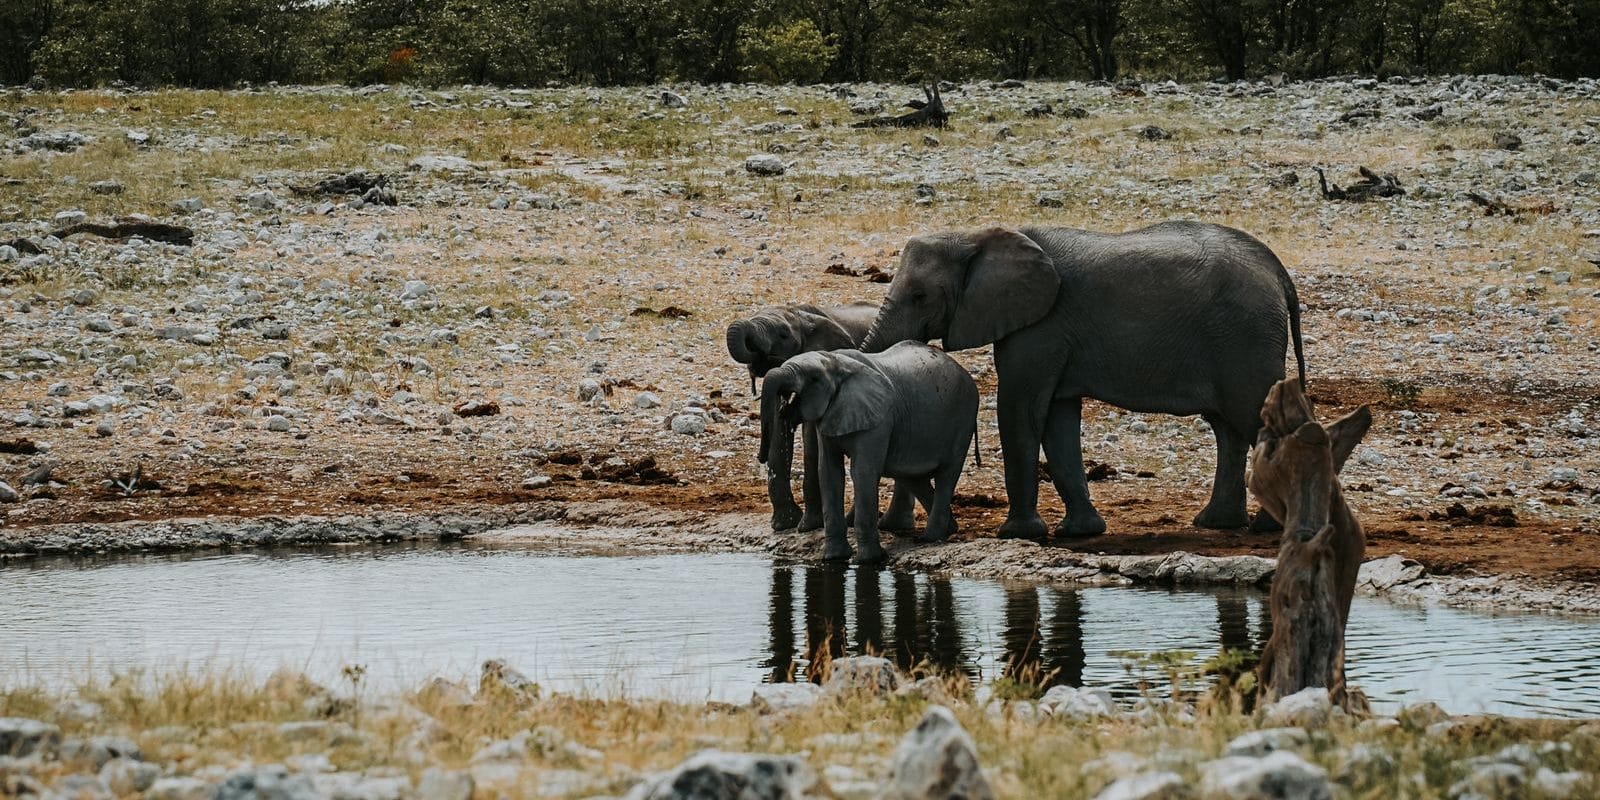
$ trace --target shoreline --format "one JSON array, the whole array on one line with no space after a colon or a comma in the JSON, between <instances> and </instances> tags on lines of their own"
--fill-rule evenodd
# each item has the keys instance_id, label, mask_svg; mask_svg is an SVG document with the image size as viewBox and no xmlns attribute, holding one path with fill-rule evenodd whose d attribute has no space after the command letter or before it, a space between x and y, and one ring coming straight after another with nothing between
<instances>
[{"instance_id":1,"label":"shoreline","mask_svg":"<svg viewBox=\"0 0 1600 800\"><path fill-rule=\"evenodd\" d=\"M678 511L630 501L602 501L574 503L536 503L517 509L392 512L332 516L175 518L170 520L46 525L0 531L0 565L18 559L58 556L96 556L251 548L464 540L492 543L541 542L623 554L671 552L728 552L759 553L800 562L812 562L820 551L820 533L776 534L768 530L765 514ZM934 545L918 545L898 540L887 543L888 568L969 578L1065 585L1267 586L1274 570L1274 560L1253 555L1209 556L1180 551L1159 555L1113 555L1083 552L1028 541L982 538ZM1474 576L1431 575L1416 561L1393 555L1363 563L1357 592L1403 603L1510 612L1600 616L1600 587L1573 581L1533 579L1515 574Z\"/></svg>"}]
</instances>

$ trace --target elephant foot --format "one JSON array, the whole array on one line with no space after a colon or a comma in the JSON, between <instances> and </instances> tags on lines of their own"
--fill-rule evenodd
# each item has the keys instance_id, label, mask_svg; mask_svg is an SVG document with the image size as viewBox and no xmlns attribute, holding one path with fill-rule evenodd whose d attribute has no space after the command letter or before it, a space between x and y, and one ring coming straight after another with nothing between
<instances>
[{"instance_id":1,"label":"elephant foot","mask_svg":"<svg viewBox=\"0 0 1600 800\"><path fill-rule=\"evenodd\" d=\"M828 562L840 562L850 560L853 552L850 546L846 543L835 544L834 542L825 542L822 554L822 560Z\"/></svg>"},{"instance_id":2,"label":"elephant foot","mask_svg":"<svg viewBox=\"0 0 1600 800\"><path fill-rule=\"evenodd\" d=\"M1218 510L1215 506L1209 505L1196 516L1193 523L1196 527L1221 530L1246 528L1250 523L1249 516L1243 508L1225 510Z\"/></svg>"},{"instance_id":3,"label":"elephant foot","mask_svg":"<svg viewBox=\"0 0 1600 800\"><path fill-rule=\"evenodd\" d=\"M1283 525L1264 510L1259 510L1254 517L1250 525L1250 531L1256 533L1277 533L1283 530Z\"/></svg>"},{"instance_id":4,"label":"elephant foot","mask_svg":"<svg viewBox=\"0 0 1600 800\"><path fill-rule=\"evenodd\" d=\"M772 514L771 521L772 530L779 531L795 528L802 520L802 510L797 506L775 508Z\"/></svg>"},{"instance_id":5,"label":"elephant foot","mask_svg":"<svg viewBox=\"0 0 1600 800\"><path fill-rule=\"evenodd\" d=\"M1009 519L1000 527L997 536L1001 539L1028 539L1037 541L1045 539L1049 529L1037 514L1027 518Z\"/></svg>"},{"instance_id":6,"label":"elephant foot","mask_svg":"<svg viewBox=\"0 0 1600 800\"><path fill-rule=\"evenodd\" d=\"M1062 520L1054 529L1054 536L1058 538L1087 538L1101 535L1106 532L1107 526L1103 518L1096 511L1083 515L1070 515Z\"/></svg>"},{"instance_id":7,"label":"elephant foot","mask_svg":"<svg viewBox=\"0 0 1600 800\"><path fill-rule=\"evenodd\" d=\"M886 561L886 551L880 546L876 546L871 548L863 547L858 555L852 559L852 563L863 566L871 566L881 564Z\"/></svg>"},{"instance_id":8,"label":"elephant foot","mask_svg":"<svg viewBox=\"0 0 1600 800\"><path fill-rule=\"evenodd\" d=\"M905 513L885 514L879 519L879 529L886 531L909 531L915 528L914 511Z\"/></svg>"},{"instance_id":9,"label":"elephant foot","mask_svg":"<svg viewBox=\"0 0 1600 800\"><path fill-rule=\"evenodd\" d=\"M930 523L922 533L914 537L915 542L927 544L940 543L945 541L956 532L957 527L953 522L944 526L938 526Z\"/></svg>"},{"instance_id":10,"label":"elephant foot","mask_svg":"<svg viewBox=\"0 0 1600 800\"><path fill-rule=\"evenodd\" d=\"M823 521L820 513L814 514L808 509L800 518L797 524L797 531L802 533L816 530L823 527Z\"/></svg>"}]
</instances>

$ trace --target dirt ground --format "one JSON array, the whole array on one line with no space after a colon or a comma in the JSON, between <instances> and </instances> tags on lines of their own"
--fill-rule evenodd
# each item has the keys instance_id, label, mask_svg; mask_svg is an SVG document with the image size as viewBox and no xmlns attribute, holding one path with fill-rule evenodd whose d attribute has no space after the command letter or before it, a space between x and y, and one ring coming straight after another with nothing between
<instances>
[{"instance_id":1,"label":"dirt ground","mask_svg":"<svg viewBox=\"0 0 1600 800\"><path fill-rule=\"evenodd\" d=\"M1076 83L1003 90L975 86L954 94L958 126L938 134L849 131L846 105L816 88L722 90L644 138L660 115L647 91L522 93L534 107L496 116L474 97L395 90L338 99L374 115L322 148L295 150L318 135L303 108L265 93L38 94L7 102L40 106L56 126L112 132L136 123L161 133L142 149L16 156L8 164L2 239L40 233L59 208L188 220L201 234L196 256L168 249L158 258L191 271L106 276L129 252L94 239L45 254L49 275L7 273L0 299L4 348L54 348L63 358L45 366L22 364L0 384L0 410L35 418L0 432L0 475L24 494L3 510L6 527L188 516L322 514L616 498L705 511L760 511L766 504L749 383L721 343L727 321L767 304L880 299L886 286L848 273L892 268L908 235L1004 221L1121 230L1176 216L1227 222L1262 237L1291 268L1304 306L1311 393L1323 419L1371 403L1377 423L1343 476L1350 501L1367 530L1369 559L1399 552L1443 574L1493 573L1600 583L1600 376L1596 376L1600 217L1592 189L1595 145L1572 146L1571 130L1600 141L1600 101L1538 88L1471 92L1452 83L1358 90L1330 84L1220 95L1202 86L1148 98ZM1084 438L1108 535L1055 544L1088 552L1274 555L1275 536L1190 527L1209 490L1213 445L1199 422L1087 404ZM956 502L963 537L990 536L1005 514L988 349L958 354L980 379L983 468L968 467ZM394 170L399 207L318 207L284 188L310 182L304 169L339 166ZM1311 165L1351 174L1358 162L1401 173L1410 196L1364 204L1329 203L1316 193ZM1505 197L1554 200L1554 212L1487 217L1457 192L1520 175ZM165 178L187 134L209 134L256 164L204 159L210 174ZM1402 94L1464 96L1437 122L1405 118ZM286 338L233 332L224 314L250 312L290 323ZM395 164L422 153L458 154L478 163L466 176ZM132 399L109 414L70 415L63 401L122 390ZM748 175L738 162L758 149L783 154L792 168L778 179ZM1395 112L1365 127L1322 120L1375 97ZM673 434L666 422L687 403L712 411L703 435ZM176 341L153 332L176 322L222 328L220 343ZM1083 105L1087 119L1024 115L1040 97ZM801 122L752 133L747 124L771 116L776 103L798 107ZM284 378L241 375L276 352L293 362ZM123 321L114 334L85 334L82 316L99 310ZM1514 125L1526 142L1517 153L1495 149L1492 132ZM108 200L84 188L99 178L121 178L129 190ZM208 210L174 218L169 204L196 193ZM604 384L602 401L579 402L576 386L586 376ZM428 282L433 300L419 305L400 290L411 279ZM496 401L493 415L453 416L465 400ZM1155 143L1127 128L1156 122L1177 135ZM1047 485L1040 510L1052 522L1062 509ZM259 186L279 194L270 211L252 205ZM559 211L532 201L530 186L555 196ZM325 380L333 367L353 373L349 388ZM234 104L234 122L196 110ZM206 249L229 230L246 236L220 250ZM1287 171L1300 177L1289 189L1266 181ZM23 477L45 465L50 477L25 486Z\"/></svg>"}]
</instances>

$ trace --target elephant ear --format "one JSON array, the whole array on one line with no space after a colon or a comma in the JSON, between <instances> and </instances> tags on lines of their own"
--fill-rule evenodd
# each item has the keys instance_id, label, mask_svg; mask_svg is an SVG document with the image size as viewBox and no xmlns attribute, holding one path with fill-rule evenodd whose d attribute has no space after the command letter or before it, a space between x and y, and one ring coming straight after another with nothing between
<instances>
[{"instance_id":1,"label":"elephant ear","mask_svg":"<svg viewBox=\"0 0 1600 800\"><path fill-rule=\"evenodd\" d=\"M951 352L991 343L1042 318L1055 303L1060 283L1053 260L1034 241L1015 230L995 227L972 234L975 251L968 262L964 287L943 340L944 349Z\"/></svg>"},{"instance_id":2,"label":"elephant ear","mask_svg":"<svg viewBox=\"0 0 1600 800\"><path fill-rule=\"evenodd\" d=\"M794 311L802 334L800 338L802 352L819 351L828 351L854 348L860 343L853 340L847 331L835 320L814 307L800 307Z\"/></svg>"},{"instance_id":3,"label":"elephant ear","mask_svg":"<svg viewBox=\"0 0 1600 800\"><path fill-rule=\"evenodd\" d=\"M886 375L873 363L856 350L830 353L829 357L840 380L831 402L819 422L818 429L825 436L840 436L871 428L883 423L887 416L887 409L893 401L893 386Z\"/></svg>"}]
</instances>

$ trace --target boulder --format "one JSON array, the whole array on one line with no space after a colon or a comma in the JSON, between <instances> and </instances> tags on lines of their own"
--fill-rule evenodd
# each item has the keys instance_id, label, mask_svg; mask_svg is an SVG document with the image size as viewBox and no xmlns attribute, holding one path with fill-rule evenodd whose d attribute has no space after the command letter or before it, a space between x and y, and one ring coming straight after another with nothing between
<instances>
[{"instance_id":1,"label":"boulder","mask_svg":"<svg viewBox=\"0 0 1600 800\"><path fill-rule=\"evenodd\" d=\"M831 674L826 684L827 691L831 693L860 694L880 696L893 692L900 686L900 676L893 663L883 657L869 656L858 656L832 660Z\"/></svg>"},{"instance_id":2,"label":"boulder","mask_svg":"<svg viewBox=\"0 0 1600 800\"><path fill-rule=\"evenodd\" d=\"M1361 565L1358 572L1358 586L1363 589L1374 591L1380 591L1417 580L1426 574L1426 570L1419 562L1396 555L1391 555L1384 558L1366 562Z\"/></svg>"},{"instance_id":3,"label":"boulder","mask_svg":"<svg viewBox=\"0 0 1600 800\"><path fill-rule=\"evenodd\" d=\"M1287 751L1277 751L1262 757L1230 756L1201 765L1201 797L1223 800L1332 800L1332 789L1325 772L1320 768Z\"/></svg>"},{"instance_id":4,"label":"boulder","mask_svg":"<svg viewBox=\"0 0 1600 800\"><path fill-rule=\"evenodd\" d=\"M1087 718L1108 716L1116 712L1115 702L1109 690L1097 688L1079 688L1063 685L1052 687L1039 701L1040 710L1047 715L1074 718Z\"/></svg>"},{"instance_id":5,"label":"boulder","mask_svg":"<svg viewBox=\"0 0 1600 800\"><path fill-rule=\"evenodd\" d=\"M750 702L750 707L760 713L767 714L806 710L812 707L822 699L825 693L821 686L810 683L775 683L758 685L753 692Z\"/></svg>"},{"instance_id":6,"label":"boulder","mask_svg":"<svg viewBox=\"0 0 1600 800\"><path fill-rule=\"evenodd\" d=\"M747 157L744 162L744 169L751 174L763 176L779 176L785 174L787 168L782 159L775 155L769 154L755 154Z\"/></svg>"},{"instance_id":7,"label":"boulder","mask_svg":"<svg viewBox=\"0 0 1600 800\"><path fill-rule=\"evenodd\" d=\"M23 757L37 754L48 757L54 755L61 742L60 730L57 726L31 719L12 717L0 718L0 756Z\"/></svg>"},{"instance_id":8,"label":"boulder","mask_svg":"<svg viewBox=\"0 0 1600 800\"><path fill-rule=\"evenodd\" d=\"M253 768L249 768L233 773L218 786L212 796L212 800L325 800L309 777L303 774L291 774L284 765L274 764Z\"/></svg>"},{"instance_id":9,"label":"boulder","mask_svg":"<svg viewBox=\"0 0 1600 800\"><path fill-rule=\"evenodd\" d=\"M470 772L430 768L423 773L416 787L414 800L471 800L474 789L474 782Z\"/></svg>"},{"instance_id":10,"label":"boulder","mask_svg":"<svg viewBox=\"0 0 1600 800\"><path fill-rule=\"evenodd\" d=\"M921 721L899 744L892 759L890 777L882 795L883 800L991 800L996 796L979 766L975 743L947 708L936 705L930 707Z\"/></svg>"},{"instance_id":11,"label":"boulder","mask_svg":"<svg viewBox=\"0 0 1600 800\"><path fill-rule=\"evenodd\" d=\"M1225 750L1228 756L1263 756L1274 752L1295 750L1307 745L1310 740L1309 734L1303 729L1292 727L1282 727L1264 729L1245 733L1230 741Z\"/></svg>"},{"instance_id":12,"label":"boulder","mask_svg":"<svg viewBox=\"0 0 1600 800\"><path fill-rule=\"evenodd\" d=\"M1186 800L1194 795L1183 777L1173 772L1143 772L1121 778L1111 784L1095 796L1095 800Z\"/></svg>"},{"instance_id":13,"label":"boulder","mask_svg":"<svg viewBox=\"0 0 1600 800\"><path fill-rule=\"evenodd\" d=\"M1298 692L1281 698L1264 709L1263 716L1265 723L1276 727L1292 727L1314 729L1325 727L1331 719L1333 708L1328 691L1320 687L1309 687Z\"/></svg>"},{"instance_id":14,"label":"boulder","mask_svg":"<svg viewBox=\"0 0 1600 800\"><path fill-rule=\"evenodd\" d=\"M212 785L202 780L189 777L158 778L145 794L146 800L209 800L214 791Z\"/></svg>"},{"instance_id":15,"label":"boulder","mask_svg":"<svg viewBox=\"0 0 1600 800\"><path fill-rule=\"evenodd\" d=\"M637 785L625 796L625 800L795 800L828 794L810 767L798 757L725 752L716 750L707 750L696 754L674 768Z\"/></svg>"}]
</instances>

